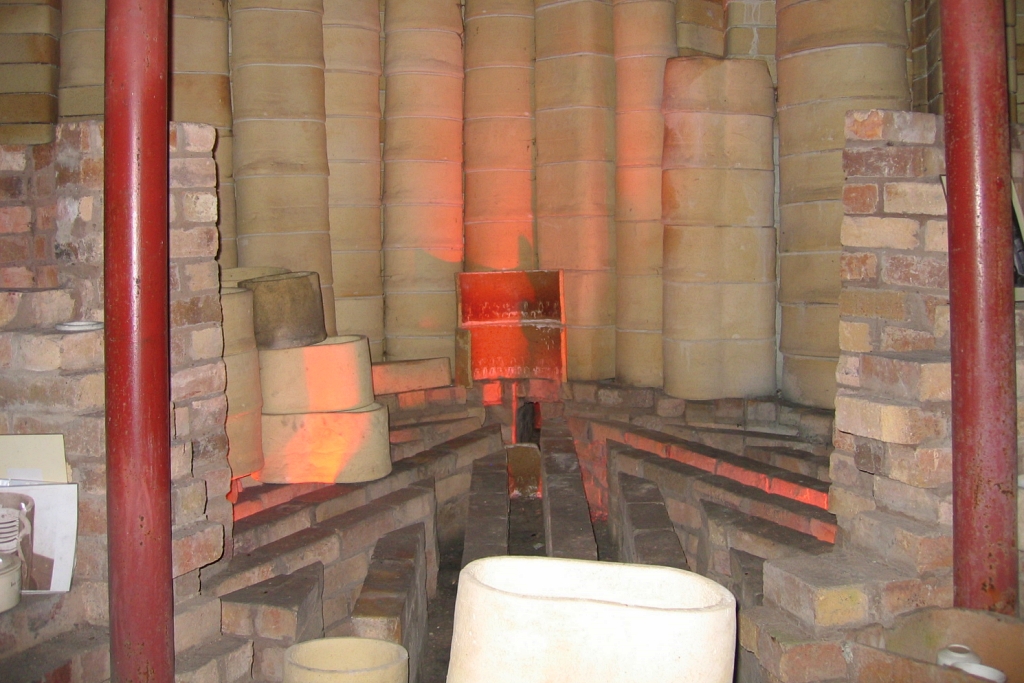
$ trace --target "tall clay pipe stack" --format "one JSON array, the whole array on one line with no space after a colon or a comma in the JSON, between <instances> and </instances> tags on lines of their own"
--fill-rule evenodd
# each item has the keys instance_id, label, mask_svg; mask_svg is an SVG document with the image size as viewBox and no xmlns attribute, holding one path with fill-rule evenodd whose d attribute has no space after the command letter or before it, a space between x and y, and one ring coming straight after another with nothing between
<instances>
[{"instance_id":1,"label":"tall clay pipe stack","mask_svg":"<svg viewBox=\"0 0 1024 683\"><path fill-rule=\"evenodd\" d=\"M242 266L279 266L294 271L315 271L319 276L327 334L335 331L335 315L328 217L328 175L324 93L323 8L321 0L236 0L232 7L232 46L231 65L234 105L234 174L236 191L238 263Z\"/></svg>"},{"instance_id":2,"label":"tall clay pipe stack","mask_svg":"<svg viewBox=\"0 0 1024 683\"><path fill-rule=\"evenodd\" d=\"M905 7L903 0L783 0L777 3L780 212L779 245L779 299L781 306L780 348L783 358L781 385L783 396L798 403L832 409L835 395L835 370L839 353L838 326L840 227L843 221L842 191L844 182L843 159L845 113L850 110L877 108L900 110L909 108Z\"/></svg>"},{"instance_id":3,"label":"tall clay pipe stack","mask_svg":"<svg viewBox=\"0 0 1024 683\"><path fill-rule=\"evenodd\" d=\"M677 55L675 28L675 3L671 0L615 0L613 8L616 78L616 273L617 277L616 340L616 378L628 385L659 387L663 384L662 351L662 262L661 183L664 122L661 110L666 60Z\"/></svg>"},{"instance_id":4,"label":"tall clay pipe stack","mask_svg":"<svg viewBox=\"0 0 1024 683\"><path fill-rule=\"evenodd\" d=\"M615 261L614 248L615 154L614 150L615 68L613 53L612 9L610 0L536 0L537 227L539 264L542 269L563 269L567 336L567 362L569 379L594 380L615 377Z\"/></svg>"},{"instance_id":5,"label":"tall clay pipe stack","mask_svg":"<svg viewBox=\"0 0 1024 683\"><path fill-rule=\"evenodd\" d=\"M326 71L325 87L329 181L329 221L337 329L339 334L363 334L368 336L373 360L382 361L384 350L384 303L381 264L381 157L380 138L381 116L379 81L382 73L379 4L377 0L325 0L323 26Z\"/></svg>"},{"instance_id":6,"label":"tall clay pipe stack","mask_svg":"<svg viewBox=\"0 0 1024 683\"><path fill-rule=\"evenodd\" d=\"M462 20L459 4L448 0L387 0L385 4L385 45L384 68L386 83L384 154L384 278L386 347L389 360L448 357L454 362L456 314L455 275L463 269L463 209L462 156L463 86Z\"/></svg>"},{"instance_id":7,"label":"tall clay pipe stack","mask_svg":"<svg viewBox=\"0 0 1024 683\"><path fill-rule=\"evenodd\" d=\"M467 271L496 270L527 270L536 268L536 246L533 202L535 197L533 172L535 131L533 108L535 40L534 0L466 0L465 87L465 258Z\"/></svg>"}]
</instances>

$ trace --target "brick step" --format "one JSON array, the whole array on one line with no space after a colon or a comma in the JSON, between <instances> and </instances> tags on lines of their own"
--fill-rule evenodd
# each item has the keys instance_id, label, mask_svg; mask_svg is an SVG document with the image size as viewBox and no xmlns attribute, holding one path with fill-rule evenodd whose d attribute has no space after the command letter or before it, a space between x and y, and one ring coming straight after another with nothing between
<instances>
[{"instance_id":1,"label":"brick step","mask_svg":"<svg viewBox=\"0 0 1024 683\"><path fill-rule=\"evenodd\" d=\"M542 441L541 458L541 486L543 498L543 516L547 557L553 557L598 560L598 551L588 503L584 489L579 461L574 448L569 448L567 443L562 447L563 440Z\"/></svg>"},{"instance_id":2,"label":"brick step","mask_svg":"<svg viewBox=\"0 0 1024 683\"><path fill-rule=\"evenodd\" d=\"M632 563L674 567L686 570L690 568L682 547L666 508L665 501L656 483L620 472L617 486L618 514L612 531L618 543L620 561Z\"/></svg>"},{"instance_id":3,"label":"brick step","mask_svg":"<svg viewBox=\"0 0 1024 683\"><path fill-rule=\"evenodd\" d=\"M730 452L737 455L742 455L745 449L751 446L781 447L807 451L812 454L826 456L832 448L827 444L807 442L798 435L769 431L729 428L707 425L702 426L690 424L674 424L670 421L666 421L660 430L673 436Z\"/></svg>"},{"instance_id":4,"label":"brick step","mask_svg":"<svg viewBox=\"0 0 1024 683\"><path fill-rule=\"evenodd\" d=\"M757 461L734 453L651 430L619 422L594 420L590 422L592 439L596 441L606 440L622 443L637 449L711 473L769 493L785 497L827 510L829 484L820 480Z\"/></svg>"},{"instance_id":5,"label":"brick step","mask_svg":"<svg viewBox=\"0 0 1024 683\"><path fill-rule=\"evenodd\" d=\"M828 510L828 484L817 479L730 453L702 443L697 443L659 432L619 422L607 422L594 420L590 423L592 438L597 441L608 440L627 444L637 449L742 483L762 490L766 493L793 499L824 510Z\"/></svg>"},{"instance_id":6,"label":"brick step","mask_svg":"<svg viewBox=\"0 0 1024 683\"><path fill-rule=\"evenodd\" d=\"M760 462L826 482L830 482L829 468L830 464L829 455L819 455L803 450L787 447L753 446L747 446L742 453L743 456Z\"/></svg>"},{"instance_id":7,"label":"brick step","mask_svg":"<svg viewBox=\"0 0 1024 683\"><path fill-rule=\"evenodd\" d=\"M438 405L432 405L420 408L389 411L389 425L391 432L391 442L396 443L411 440L405 437L406 428L415 427L423 423L441 422L465 419L469 417L478 417L482 422L485 410L483 406L464 404Z\"/></svg>"},{"instance_id":8,"label":"brick step","mask_svg":"<svg viewBox=\"0 0 1024 683\"><path fill-rule=\"evenodd\" d=\"M702 539L704 547L698 560L698 571L729 587L740 598L745 599L749 606L760 604L763 593L763 562L783 557L820 555L832 551L833 545L788 528L709 501L703 501L702 506L706 520L706 538Z\"/></svg>"},{"instance_id":9,"label":"brick step","mask_svg":"<svg viewBox=\"0 0 1024 683\"><path fill-rule=\"evenodd\" d=\"M901 514L876 509L863 512L855 516L849 527L849 544L877 554L885 561L895 566L911 570L915 573L933 571L952 566L953 548L952 527L922 522Z\"/></svg>"},{"instance_id":10,"label":"brick step","mask_svg":"<svg viewBox=\"0 0 1024 683\"><path fill-rule=\"evenodd\" d=\"M768 681L778 681L782 683L815 683L837 679L845 680L847 673L847 664L843 655L842 634L821 635L814 633L792 617L776 607L766 605L739 610L739 639L741 667L750 663L742 654L750 652L769 676ZM760 678L751 677L746 680L765 680Z\"/></svg>"},{"instance_id":11,"label":"brick step","mask_svg":"<svg viewBox=\"0 0 1024 683\"><path fill-rule=\"evenodd\" d=\"M830 544L835 542L837 527L835 516L823 509L783 496L766 492L731 479L644 451L612 443L609 451L619 469L653 481L659 485L674 523L695 531L703 525L700 505L705 502L711 502L775 524Z\"/></svg>"},{"instance_id":12,"label":"brick step","mask_svg":"<svg viewBox=\"0 0 1024 683\"><path fill-rule=\"evenodd\" d=\"M504 450L473 462L466 529L461 566L465 567L471 561L485 557L508 555L509 514L509 489L507 456Z\"/></svg>"},{"instance_id":13,"label":"brick step","mask_svg":"<svg viewBox=\"0 0 1024 683\"><path fill-rule=\"evenodd\" d=\"M72 681L76 683L102 683L110 678L109 655L109 634L106 628L89 625L82 625L69 632L61 634L12 656L0 659L0 677L6 683L38 683L56 681Z\"/></svg>"},{"instance_id":14,"label":"brick step","mask_svg":"<svg viewBox=\"0 0 1024 683\"><path fill-rule=\"evenodd\" d=\"M202 586L203 594L223 596L273 577L287 574L318 560L327 565L356 551L364 550L369 551L380 536L403 526L412 517L418 518L429 512L433 514L434 503L433 480L424 480L392 492L343 513L329 516L306 528L294 532L245 553L236 552L223 571L209 578Z\"/></svg>"},{"instance_id":15,"label":"brick step","mask_svg":"<svg viewBox=\"0 0 1024 683\"><path fill-rule=\"evenodd\" d=\"M862 550L844 548L831 553L814 556L791 556L768 561L764 566L764 601L783 610L807 629L816 633L854 629L873 623L889 623L900 614L923 607L949 604L952 599L952 578L949 570L923 576L913 571L895 567Z\"/></svg>"},{"instance_id":16,"label":"brick step","mask_svg":"<svg viewBox=\"0 0 1024 683\"><path fill-rule=\"evenodd\" d=\"M233 539L235 552L247 552L335 515L344 513L369 501L423 479L445 477L458 470L471 466L472 461L502 448L500 430L495 426L477 429L424 451L415 457L395 462L391 474L382 479L362 484L313 484L265 485L243 490L236 511ZM238 516L238 506L246 504L245 514Z\"/></svg>"},{"instance_id":17,"label":"brick step","mask_svg":"<svg viewBox=\"0 0 1024 683\"><path fill-rule=\"evenodd\" d=\"M209 596L198 596L174 605L174 642L176 654L205 643L221 634L221 599Z\"/></svg>"},{"instance_id":18,"label":"brick step","mask_svg":"<svg viewBox=\"0 0 1024 683\"><path fill-rule=\"evenodd\" d=\"M319 561L289 574L274 577L223 596L221 600L223 607L222 631L224 635L252 641L252 674L255 681L279 681L285 649L293 644L324 636L322 601L324 582L324 566Z\"/></svg>"},{"instance_id":19,"label":"brick step","mask_svg":"<svg viewBox=\"0 0 1024 683\"><path fill-rule=\"evenodd\" d=\"M376 543L367 573L350 618L329 632L331 636L351 636L387 640L404 646L409 654L409 683L416 683L427 635L426 542L424 525L418 524L386 534Z\"/></svg>"},{"instance_id":20,"label":"brick step","mask_svg":"<svg viewBox=\"0 0 1024 683\"><path fill-rule=\"evenodd\" d=\"M374 391L375 395L393 395L442 387L449 387L452 383L452 376L450 362L447 358L433 358L431 359L396 361L374 363L371 368Z\"/></svg>"},{"instance_id":21,"label":"brick step","mask_svg":"<svg viewBox=\"0 0 1024 683\"><path fill-rule=\"evenodd\" d=\"M189 649L177 655L175 659L175 683L240 683L252 680L253 646L251 640L227 636L220 636L201 645Z\"/></svg>"},{"instance_id":22,"label":"brick step","mask_svg":"<svg viewBox=\"0 0 1024 683\"><path fill-rule=\"evenodd\" d=\"M432 421L426 421L391 430L391 457L394 462L400 461L448 441L470 433L480 428L483 424L482 409L476 409L479 413L456 419Z\"/></svg>"}]
</instances>

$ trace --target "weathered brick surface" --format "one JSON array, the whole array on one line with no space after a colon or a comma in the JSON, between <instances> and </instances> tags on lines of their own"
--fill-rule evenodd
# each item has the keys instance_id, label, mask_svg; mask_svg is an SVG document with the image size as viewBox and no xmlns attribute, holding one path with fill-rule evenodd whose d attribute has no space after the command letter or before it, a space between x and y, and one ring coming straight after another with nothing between
<instances>
[{"instance_id":1,"label":"weathered brick surface","mask_svg":"<svg viewBox=\"0 0 1024 683\"><path fill-rule=\"evenodd\" d=\"M16 286L18 291L0 291L0 431L19 433L62 433L73 479L80 486L78 547L71 594L50 615L51 624L65 628L80 621L106 622L106 601L86 599L92 586L106 583L106 538L103 331L65 334L54 332L56 322L103 319L103 124L96 121L58 124L55 143L28 148L0 148L0 185L10 192L0 192L0 290ZM211 169L215 130L196 124L171 124L170 260L172 324L172 359L175 427L171 443L173 538L175 592L181 618L198 619L193 600L198 592L198 569L219 559L230 545L231 513L226 499L226 444L223 439L223 396L220 313L217 302L216 205L212 181L196 169ZM35 642L26 622L8 629L11 639L2 649L14 652Z\"/></svg>"},{"instance_id":2,"label":"weathered brick surface","mask_svg":"<svg viewBox=\"0 0 1024 683\"><path fill-rule=\"evenodd\" d=\"M462 567L479 558L508 554L509 498L507 459L504 450L473 462L468 511L462 558Z\"/></svg>"},{"instance_id":3,"label":"weathered brick surface","mask_svg":"<svg viewBox=\"0 0 1024 683\"><path fill-rule=\"evenodd\" d=\"M687 560L657 484L620 471L618 475L618 521L616 525L620 560L625 562L669 566L688 570Z\"/></svg>"},{"instance_id":4,"label":"weathered brick surface","mask_svg":"<svg viewBox=\"0 0 1024 683\"><path fill-rule=\"evenodd\" d=\"M374 547L371 561L350 618L339 630L340 634L388 640L403 645L409 653L409 682L415 683L427 635L427 575L426 538L423 524L416 524L392 532L382 537Z\"/></svg>"}]
</instances>

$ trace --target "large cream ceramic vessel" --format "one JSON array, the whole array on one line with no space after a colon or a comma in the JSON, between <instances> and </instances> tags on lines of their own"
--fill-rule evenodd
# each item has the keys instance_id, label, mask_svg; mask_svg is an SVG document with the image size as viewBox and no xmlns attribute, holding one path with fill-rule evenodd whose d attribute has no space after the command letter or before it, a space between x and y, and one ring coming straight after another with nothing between
<instances>
[{"instance_id":1,"label":"large cream ceramic vessel","mask_svg":"<svg viewBox=\"0 0 1024 683\"><path fill-rule=\"evenodd\" d=\"M458 588L451 655L447 683L520 683L524 681L558 681L562 683L684 683L727 683L732 682L736 635L736 608L733 594L717 583L693 573L665 567L534 557L494 557L473 561L462 570Z\"/></svg>"},{"instance_id":2,"label":"large cream ceramic vessel","mask_svg":"<svg viewBox=\"0 0 1024 683\"><path fill-rule=\"evenodd\" d=\"M408 679L408 652L403 646L388 641L366 638L345 637L316 639L293 645L286 650L283 675L283 683L406 683Z\"/></svg>"}]
</instances>

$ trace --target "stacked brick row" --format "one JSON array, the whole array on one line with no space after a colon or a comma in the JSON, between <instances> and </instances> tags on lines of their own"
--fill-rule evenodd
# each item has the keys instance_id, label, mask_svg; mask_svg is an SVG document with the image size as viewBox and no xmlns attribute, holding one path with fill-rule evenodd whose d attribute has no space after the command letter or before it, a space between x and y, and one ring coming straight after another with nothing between
<instances>
[{"instance_id":1,"label":"stacked brick row","mask_svg":"<svg viewBox=\"0 0 1024 683\"><path fill-rule=\"evenodd\" d=\"M52 194L54 182L54 144L32 146L11 145L0 148L0 289L54 289L58 283L58 272L55 254L56 204Z\"/></svg>"},{"instance_id":2,"label":"stacked brick row","mask_svg":"<svg viewBox=\"0 0 1024 683\"><path fill-rule=\"evenodd\" d=\"M39 144L53 141L53 125L57 119L57 93L58 65L56 41L59 35L61 19L60 3L53 0L23 0L0 5L0 144Z\"/></svg>"},{"instance_id":3,"label":"stacked brick row","mask_svg":"<svg viewBox=\"0 0 1024 683\"><path fill-rule=\"evenodd\" d=\"M44 600L46 626L38 629L12 617L0 627L10 638L10 651L18 651L84 622L105 626L107 618L107 574L104 419L103 331L60 334L53 325L71 320L102 320L103 166L102 125L96 122L58 124L54 146L0 148L3 165L27 169L52 155L53 166L40 165L50 173L51 182L23 186L6 184L19 173L0 173L0 185L23 188L17 202L36 207L33 226L46 243L45 215L38 207L55 206L55 229L50 235L60 288L0 291L0 429L4 433L63 433L73 481L79 485L79 520L75 570L70 594ZM174 124L170 132L170 248L172 403L171 465L172 547L175 600L180 605L199 596L199 569L230 554L232 507L225 498L231 478L226 459L224 372L218 289L215 171L212 153L216 132L209 126Z\"/></svg>"},{"instance_id":4,"label":"stacked brick row","mask_svg":"<svg viewBox=\"0 0 1024 683\"><path fill-rule=\"evenodd\" d=\"M839 330L841 354L837 374L836 423L831 468L830 508L837 516L843 544L870 551L893 565L923 575L938 573L946 590L952 561L949 323L946 206L939 175L944 172L941 119L927 114L869 111L848 114L844 166L848 178L843 194L840 317Z\"/></svg>"}]
</instances>

